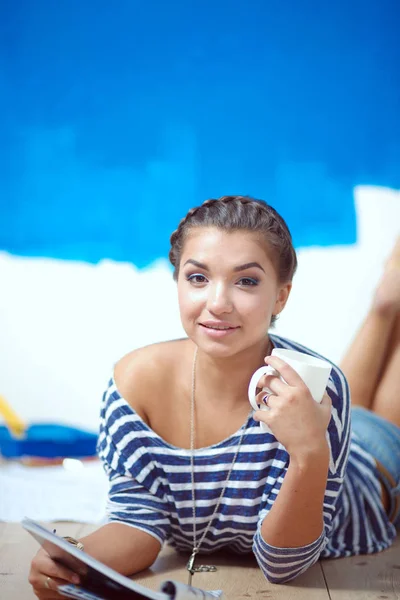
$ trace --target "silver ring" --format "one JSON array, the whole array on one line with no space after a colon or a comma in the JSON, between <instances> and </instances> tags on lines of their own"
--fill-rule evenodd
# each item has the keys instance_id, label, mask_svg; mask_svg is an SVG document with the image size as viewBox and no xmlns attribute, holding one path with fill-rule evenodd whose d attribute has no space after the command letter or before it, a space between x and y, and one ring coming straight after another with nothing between
<instances>
[{"instance_id":1,"label":"silver ring","mask_svg":"<svg viewBox=\"0 0 400 600\"><path fill-rule=\"evenodd\" d=\"M45 588L50 589L51 589L49 583L53 579L49 576L47 576L44 584Z\"/></svg>"},{"instance_id":2,"label":"silver ring","mask_svg":"<svg viewBox=\"0 0 400 600\"><path fill-rule=\"evenodd\" d=\"M268 401L270 397L276 395L271 392L265 394L262 399L262 403L266 406L268 406Z\"/></svg>"}]
</instances>

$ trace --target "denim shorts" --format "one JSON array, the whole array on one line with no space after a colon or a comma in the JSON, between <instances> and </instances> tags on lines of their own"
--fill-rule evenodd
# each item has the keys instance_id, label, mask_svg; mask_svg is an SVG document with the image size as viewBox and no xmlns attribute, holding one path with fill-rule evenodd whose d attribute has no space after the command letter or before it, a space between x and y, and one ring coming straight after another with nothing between
<instances>
[{"instance_id":1,"label":"denim shorts","mask_svg":"<svg viewBox=\"0 0 400 600\"><path fill-rule=\"evenodd\" d=\"M373 412L362 407L356 406L352 406L352 428L359 438L364 447L376 459L380 480L387 489L390 501L389 512L389 519L399 531L400 529L400 427L399 427Z\"/></svg>"}]
</instances>

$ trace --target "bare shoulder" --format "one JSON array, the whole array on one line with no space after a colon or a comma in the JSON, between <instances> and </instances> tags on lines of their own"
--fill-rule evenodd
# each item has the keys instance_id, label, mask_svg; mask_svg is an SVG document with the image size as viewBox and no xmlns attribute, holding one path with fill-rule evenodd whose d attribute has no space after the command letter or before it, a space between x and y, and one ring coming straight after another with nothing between
<instances>
[{"instance_id":1,"label":"bare shoulder","mask_svg":"<svg viewBox=\"0 0 400 600\"><path fill-rule=\"evenodd\" d=\"M149 421L149 412L151 412L152 399L165 397L172 392L173 382L178 379L183 363L187 358L190 341L186 339L181 339L154 344L133 350L118 361L114 369L114 379L119 392L122 396L144 420Z\"/></svg>"}]
</instances>

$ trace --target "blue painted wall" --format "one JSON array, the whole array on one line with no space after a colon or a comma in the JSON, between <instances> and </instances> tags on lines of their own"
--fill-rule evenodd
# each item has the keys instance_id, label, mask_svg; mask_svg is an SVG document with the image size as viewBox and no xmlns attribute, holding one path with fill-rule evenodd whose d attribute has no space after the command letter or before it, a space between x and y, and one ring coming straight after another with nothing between
<instances>
[{"instance_id":1,"label":"blue painted wall","mask_svg":"<svg viewBox=\"0 0 400 600\"><path fill-rule=\"evenodd\" d=\"M169 235L188 208L204 199L228 193L246 193L269 200L287 218L297 246L347 244L355 241L353 186L364 183L400 187L400 45L398 39L400 5L397 1L339 0L333 3L253 0L172 0L120 0L114 3L103 0L22 0L0 4L0 134L0 248L17 254L97 261L104 257L131 261L140 267L169 252Z\"/></svg>"}]
</instances>

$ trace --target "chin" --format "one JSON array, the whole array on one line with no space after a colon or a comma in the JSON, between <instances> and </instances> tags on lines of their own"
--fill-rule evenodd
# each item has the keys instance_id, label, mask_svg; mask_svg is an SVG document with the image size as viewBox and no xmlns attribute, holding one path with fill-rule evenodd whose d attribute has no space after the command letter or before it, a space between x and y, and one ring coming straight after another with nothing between
<instances>
[{"instance_id":1,"label":"chin","mask_svg":"<svg viewBox=\"0 0 400 600\"><path fill-rule=\"evenodd\" d=\"M253 332L253 336L245 336L242 328L235 332L226 336L214 338L208 335L201 329L201 325L192 323L184 325L184 329L187 335L200 350L211 357L220 358L227 358L253 350L263 344L264 344L267 336L266 330L258 331L258 333Z\"/></svg>"},{"instance_id":2,"label":"chin","mask_svg":"<svg viewBox=\"0 0 400 600\"><path fill-rule=\"evenodd\" d=\"M196 341L198 348L203 352L211 357L216 358L227 358L235 355L239 353L241 349L235 346L231 346L213 343L208 343L200 342Z\"/></svg>"},{"instance_id":3,"label":"chin","mask_svg":"<svg viewBox=\"0 0 400 600\"><path fill-rule=\"evenodd\" d=\"M204 335L191 335L189 336L202 352L213 358L219 359L220 358L229 358L245 352L255 345L254 341L236 340L231 339L221 340L204 339ZM258 341L255 343L259 343L259 339Z\"/></svg>"}]
</instances>

